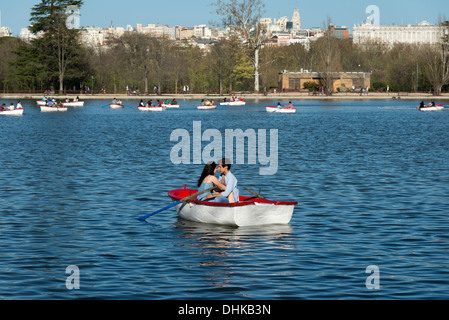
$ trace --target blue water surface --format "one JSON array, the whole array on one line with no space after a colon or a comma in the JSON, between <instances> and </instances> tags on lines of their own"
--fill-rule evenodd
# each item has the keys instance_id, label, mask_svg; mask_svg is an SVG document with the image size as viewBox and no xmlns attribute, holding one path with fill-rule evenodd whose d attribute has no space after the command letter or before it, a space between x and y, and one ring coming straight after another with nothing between
<instances>
[{"instance_id":1,"label":"blue water surface","mask_svg":"<svg viewBox=\"0 0 449 320\"><path fill-rule=\"evenodd\" d=\"M137 100L123 101L128 106L120 110L108 109L106 100L89 100L82 108L71 108L65 113L42 113L33 100L22 101L26 111L22 117L0 116L2 165L0 173L0 299L449 299L449 199L449 111L421 112L415 110L420 101L375 100L357 101L328 100L292 101L299 111L295 114L267 114L264 105L276 105L277 101L251 100L246 107L222 107L209 111L196 110L197 101L180 100L180 108L158 113L137 111ZM266 130L268 154L271 129L278 129L278 169L276 175L260 176L261 164L235 164L232 169L239 181L242 195L244 185L271 199L298 201L290 225L236 228L187 222L179 218L174 209L167 210L141 223L136 218L171 204L166 192L187 185L193 188L202 170L203 164L173 164L169 155L176 143L169 138L175 129L186 129L193 136L194 121L201 121L201 130L216 129L223 134L223 148L226 129ZM80 272L80 289L70 291L66 285L68 266L77 266ZM368 289L372 274L366 272L368 266L377 266L380 289ZM8 105L15 100L0 100Z\"/></svg>"}]
</instances>

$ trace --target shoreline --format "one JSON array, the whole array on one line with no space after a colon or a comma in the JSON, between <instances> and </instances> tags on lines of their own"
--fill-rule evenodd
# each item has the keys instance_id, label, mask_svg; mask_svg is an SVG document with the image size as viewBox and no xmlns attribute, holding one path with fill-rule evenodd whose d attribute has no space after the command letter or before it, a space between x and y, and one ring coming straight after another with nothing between
<instances>
[{"instance_id":1,"label":"shoreline","mask_svg":"<svg viewBox=\"0 0 449 320\"><path fill-rule=\"evenodd\" d=\"M444 93L439 96L433 96L432 94L418 93L372 93L360 95L360 93L336 93L331 96L317 95L311 95L303 93L270 93L266 95L260 94L238 94L237 92L236 96L241 97L245 100L278 100L282 101L287 100L422 100L426 101L435 100L449 100L449 93ZM93 95L87 94L67 94L61 95L55 94L50 97L63 100L67 99L72 99L78 96L80 100L111 100L115 98L123 100L156 100L158 99L163 100L167 99L171 100L175 98L178 100L191 100L212 99L220 102L224 97L230 98L230 95L208 94L181 94L147 95L107 94L97 94ZM0 94L0 100L25 100L29 99L38 100L42 99L42 94Z\"/></svg>"}]
</instances>

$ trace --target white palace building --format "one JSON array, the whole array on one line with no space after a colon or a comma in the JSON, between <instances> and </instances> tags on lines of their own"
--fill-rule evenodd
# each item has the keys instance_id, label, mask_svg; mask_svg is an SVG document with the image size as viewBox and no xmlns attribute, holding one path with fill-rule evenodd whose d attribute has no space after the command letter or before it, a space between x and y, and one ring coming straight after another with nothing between
<instances>
[{"instance_id":1,"label":"white palace building","mask_svg":"<svg viewBox=\"0 0 449 320\"><path fill-rule=\"evenodd\" d=\"M381 42L391 46L397 43L414 44L435 44L441 41L442 32L441 28L437 25L433 25L427 21L423 21L415 25L375 25L369 18L365 22L360 25L354 26L353 31L353 39L354 43L361 44L371 42Z\"/></svg>"}]
</instances>

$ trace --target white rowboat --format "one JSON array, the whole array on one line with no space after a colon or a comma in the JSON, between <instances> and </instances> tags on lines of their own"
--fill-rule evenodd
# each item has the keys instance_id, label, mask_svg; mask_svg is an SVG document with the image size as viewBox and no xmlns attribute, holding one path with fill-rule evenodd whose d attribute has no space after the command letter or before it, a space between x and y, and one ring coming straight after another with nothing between
<instances>
[{"instance_id":1,"label":"white rowboat","mask_svg":"<svg viewBox=\"0 0 449 320\"><path fill-rule=\"evenodd\" d=\"M219 104L222 106L245 106L246 104L246 102L244 101L232 101L228 102L223 102Z\"/></svg>"},{"instance_id":2,"label":"white rowboat","mask_svg":"<svg viewBox=\"0 0 449 320\"><path fill-rule=\"evenodd\" d=\"M42 112L63 112L67 111L68 108L67 107L63 107L51 106L53 107L47 106L42 106L40 107Z\"/></svg>"},{"instance_id":3,"label":"white rowboat","mask_svg":"<svg viewBox=\"0 0 449 320\"><path fill-rule=\"evenodd\" d=\"M22 107L21 109L17 109L9 110L0 111L0 115L23 115L24 110Z\"/></svg>"},{"instance_id":4,"label":"white rowboat","mask_svg":"<svg viewBox=\"0 0 449 320\"><path fill-rule=\"evenodd\" d=\"M166 104L162 104L163 107L168 108L180 108L180 105Z\"/></svg>"},{"instance_id":5,"label":"white rowboat","mask_svg":"<svg viewBox=\"0 0 449 320\"><path fill-rule=\"evenodd\" d=\"M296 109L294 108L288 108L284 107L280 108L273 106L266 106L266 111L269 113L296 113Z\"/></svg>"},{"instance_id":6,"label":"white rowboat","mask_svg":"<svg viewBox=\"0 0 449 320\"><path fill-rule=\"evenodd\" d=\"M167 110L165 109L167 108L163 106L159 107L155 106L150 107L142 106L138 106L138 110L143 111L159 112Z\"/></svg>"},{"instance_id":7,"label":"white rowboat","mask_svg":"<svg viewBox=\"0 0 449 320\"><path fill-rule=\"evenodd\" d=\"M80 107L84 106L84 101L72 101L70 102L63 102L63 105L67 107Z\"/></svg>"},{"instance_id":8,"label":"white rowboat","mask_svg":"<svg viewBox=\"0 0 449 320\"><path fill-rule=\"evenodd\" d=\"M108 106L112 109L119 109L124 108L124 105L122 104L111 104Z\"/></svg>"},{"instance_id":9,"label":"white rowboat","mask_svg":"<svg viewBox=\"0 0 449 320\"><path fill-rule=\"evenodd\" d=\"M63 105L66 107L80 107L84 106L84 101L70 101L68 102L63 102ZM46 101L40 100L36 100L37 105L40 106L46 106Z\"/></svg>"},{"instance_id":10,"label":"white rowboat","mask_svg":"<svg viewBox=\"0 0 449 320\"><path fill-rule=\"evenodd\" d=\"M205 106L199 105L201 106L197 106L198 110L209 110L216 109L217 107L217 105L207 105L209 106L203 105Z\"/></svg>"},{"instance_id":11,"label":"white rowboat","mask_svg":"<svg viewBox=\"0 0 449 320\"><path fill-rule=\"evenodd\" d=\"M417 107L418 110L423 111L441 111L445 109L445 105L435 105L437 106L429 107L421 107L423 108Z\"/></svg>"},{"instance_id":12,"label":"white rowboat","mask_svg":"<svg viewBox=\"0 0 449 320\"><path fill-rule=\"evenodd\" d=\"M228 203L216 203L208 201L200 201L193 199L175 206L180 217L186 220L203 223L224 225L237 227L263 225L282 224L289 224L291 220L296 202L280 201L273 201L251 197L240 196L240 202L230 204ZM197 192L197 190L185 189L172 190L168 194L174 201L178 201L188 196Z\"/></svg>"}]
</instances>

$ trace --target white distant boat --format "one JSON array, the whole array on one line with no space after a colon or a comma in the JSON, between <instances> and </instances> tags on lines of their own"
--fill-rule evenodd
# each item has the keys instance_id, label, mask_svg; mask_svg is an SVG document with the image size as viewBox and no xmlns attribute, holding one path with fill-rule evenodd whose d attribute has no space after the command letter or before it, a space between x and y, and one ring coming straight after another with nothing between
<instances>
[{"instance_id":1,"label":"white distant boat","mask_svg":"<svg viewBox=\"0 0 449 320\"><path fill-rule=\"evenodd\" d=\"M122 104L111 104L108 106L112 109L119 109L124 108L124 105Z\"/></svg>"},{"instance_id":2,"label":"white distant boat","mask_svg":"<svg viewBox=\"0 0 449 320\"><path fill-rule=\"evenodd\" d=\"M269 113L296 113L296 109L294 108L290 108L284 107L280 108L273 106L266 106L266 111Z\"/></svg>"},{"instance_id":3,"label":"white distant boat","mask_svg":"<svg viewBox=\"0 0 449 320\"><path fill-rule=\"evenodd\" d=\"M180 108L180 105L178 104L162 104L163 107L168 108Z\"/></svg>"},{"instance_id":4,"label":"white distant boat","mask_svg":"<svg viewBox=\"0 0 449 320\"><path fill-rule=\"evenodd\" d=\"M80 107L84 106L84 101L71 101L69 102L63 102L63 105L67 107Z\"/></svg>"},{"instance_id":5,"label":"white distant boat","mask_svg":"<svg viewBox=\"0 0 449 320\"><path fill-rule=\"evenodd\" d=\"M201 105L196 107L198 108L196 109L203 110L209 110L216 109L217 107L217 105Z\"/></svg>"},{"instance_id":6,"label":"white distant boat","mask_svg":"<svg viewBox=\"0 0 449 320\"><path fill-rule=\"evenodd\" d=\"M226 102L221 102L220 105L223 106L242 106L246 105L246 102L244 101L230 101Z\"/></svg>"},{"instance_id":7,"label":"white distant boat","mask_svg":"<svg viewBox=\"0 0 449 320\"><path fill-rule=\"evenodd\" d=\"M138 106L138 110L143 111L158 112L165 111L166 109L166 107L162 105L163 106L153 106L149 107L145 106Z\"/></svg>"},{"instance_id":8,"label":"white distant boat","mask_svg":"<svg viewBox=\"0 0 449 320\"><path fill-rule=\"evenodd\" d=\"M445 105L441 104L441 105L432 106L418 107L417 108L418 110L423 111L441 111L445 109Z\"/></svg>"},{"instance_id":9,"label":"white distant boat","mask_svg":"<svg viewBox=\"0 0 449 320\"><path fill-rule=\"evenodd\" d=\"M63 112L67 111L68 108L67 107L49 106L40 106L42 112Z\"/></svg>"},{"instance_id":10,"label":"white distant boat","mask_svg":"<svg viewBox=\"0 0 449 320\"><path fill-rule=\"evenodd\" d=\"M18 109L16 109L0 111L0 115L23 115L24 109L22 108Z\"/></svg>"},{"instance_id":11,"label":"white distant boat","mask_svg":"<svg viewBox=\"0 0 449 320\"><path fill-rule=\"evenodd\" d=\"M175 206L180 217L186 220L202 223L224 225L237 227L263 225L282 224L289 224L293 215L294 207L299 203L291 201L275 201L250 197L240 196L240 201L236 203L218 203L207 201L200 201L195 198L183 203L183 202ZM168 196L174 201L178 201L198 191L185 188L169 191Z\"/></svg>"},{"instance_id":12,"label":"white distant boat","mask_svg":"<svg viewBox=\"0 0 449 320\"><path fill-rule=\"evenodd\" d=\"M63 105L67 107L80 107L84 106L84 101L70 101L68 102L63 102ZM40 106L46 106L47 102L43 100L36 100L37 105Z\"/></svg>"}]
</instances>

